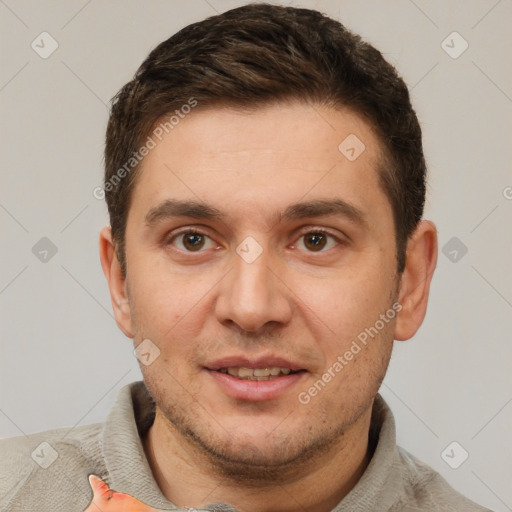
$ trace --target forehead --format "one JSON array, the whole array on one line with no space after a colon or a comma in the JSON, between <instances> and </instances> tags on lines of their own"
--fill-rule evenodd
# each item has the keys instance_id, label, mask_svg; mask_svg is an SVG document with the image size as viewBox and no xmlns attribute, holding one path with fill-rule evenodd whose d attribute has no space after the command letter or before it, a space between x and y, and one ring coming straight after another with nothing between
<instances>
[{"instance_id":1,"label":"forehead","mask_svg":"<svg viewBox=\"0 0 512 512\"><path fill-rule=\"evenodd\" d=\"M379 186L378 171L381 150L379 141L369 125L359 115L347 110L337 110L301 103L271 105L245 112L232 108L197 108L170 127L161 123L157 138L152 131L155 146L143 160L132 196L132 206L145 205L147 209L168 198L186 198L210 204L228 216L238 207L243 207L246 214L251 211L260 216L265 212L275 217L289 204L297 204L300 199L329 198L341 198L350 204L362 206L364 199L388 201Z\"/></svg>"}]
</instances>

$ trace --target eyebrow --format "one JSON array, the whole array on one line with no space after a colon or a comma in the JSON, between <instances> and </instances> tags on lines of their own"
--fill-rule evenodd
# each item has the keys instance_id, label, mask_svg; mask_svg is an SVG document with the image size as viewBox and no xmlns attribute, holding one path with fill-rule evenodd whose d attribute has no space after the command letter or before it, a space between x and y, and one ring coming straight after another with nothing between
<instances>
[{"instance_id":1,"label":"eyebrow","mask_svg":"<svg viewBox=\"0 0 512 512\"><path fill-rule=\"evenodd\" d=\"M341 199L318 199L289 205L284 212L275 212L273 218L275 223L300 219L327 216L342 216L353 222L362 226L367 226L366 216L359 208ZM149 228L164 220L176 217L187 217L202 220L225 220L226 214L211 205L200 201L188 200L167 199L150 210L145 217L145 223Z\"/></svg>"},{"instance_id":2,"label":"eyebrow","mask_svg":"<svg viewBox=\"0 0 512 512\"><path fill-rule=\"evenodd\" d=\"M205 219L210 220L215 219L222 220L225 216L221 211L205 203L197 201L186 200L166 199L148 212L145 218L146 225L150 227L165 219L175 217L189 217L197 219Z\"/></svg>"},{"instance_id":3,"label":"eyebrow","mask_svg":"<svg viewBox=\"0 0 512 512\"><path fill-rule=\"evenodd\" d=\"M289 221L297 219L318 217L327 216L342 216L357 224L363 225L367 225L366 217L362 210L351 204L341 199L319 199L310 201L297 203L289 206L283 214L277 214L276 218L280 221L284 220Z\"/></svg>"}]
</instances>

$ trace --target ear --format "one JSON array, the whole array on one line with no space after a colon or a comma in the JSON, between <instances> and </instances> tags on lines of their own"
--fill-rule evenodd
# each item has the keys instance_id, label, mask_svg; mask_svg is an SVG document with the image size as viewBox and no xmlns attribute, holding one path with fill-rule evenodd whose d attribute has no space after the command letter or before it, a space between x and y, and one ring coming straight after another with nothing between
<instances>
[{"instance_id":1,"label":"ear","mask_svg":"<svg viewBox=\"0 0 512 512\"><path fill-rule=\"evenodd\" d=\"M407 244L405 268L401 278L399 295L398 300L402 307L397 317L394 334L394 338L401 341L409 339L416 333L423 321L426 313L431 280L436 266L438 249L436 225L429 221L421 221L409 239Z\"/></svg>"},{"instance_id":2,"label":"ear","mask_svg":"<svg viewBox=\"0 0 512 512\"><path fill-rule=\"evenodd\" d=\"M117 325L126 336L130 338L134 337L132 330L131 313L128 297L126 280L123 276L120 265L115 252L115 246L113 241L110 225L102 229L100 233L99 240L100 261L107 281L110 293L113 310Z\"/></svg>"}]
</instances>

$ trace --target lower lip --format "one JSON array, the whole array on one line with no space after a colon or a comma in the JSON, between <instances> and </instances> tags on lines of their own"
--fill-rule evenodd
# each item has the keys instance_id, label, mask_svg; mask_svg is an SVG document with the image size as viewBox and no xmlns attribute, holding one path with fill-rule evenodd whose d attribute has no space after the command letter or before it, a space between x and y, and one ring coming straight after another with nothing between
<instances>
[{"instance_id":1,"label":"lower lip","mask_svg":"<svg viewBox=\"0 0 512 512\"><path fill-rule=\"evenodd\" d=\"M250 401L260 401L271 400L277 398L299 382L307 372L301 371L296 373L280 376L272 379L259 381L255 380L239 379L230 375L216 371L208 370L207 371L228 396L236 399Z\"/></svg>"}]
</instances>

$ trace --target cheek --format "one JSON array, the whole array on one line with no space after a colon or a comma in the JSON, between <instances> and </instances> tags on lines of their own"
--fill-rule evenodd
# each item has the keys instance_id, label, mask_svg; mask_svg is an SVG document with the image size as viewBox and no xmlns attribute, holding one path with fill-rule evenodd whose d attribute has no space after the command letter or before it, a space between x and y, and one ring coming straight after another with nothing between
<instances>
[{"instance_id":1,"label":"cheek","mask_svg":"<svg viewBox=\"0 0 512 512\"><path fill-rule=\"evenodd\" d=\"M131 283L132 290L130 304L136 344L147 338L157 345L159 353L155 362L147 366L142 365L141 369L145 381L154 384L154 388L168 385L169 372L181 382L188 380L190 371L194 372L197 364L195 358L198 348L199 340L204 339L203 329L211 308L211 297L208 293L215 283L205 282L204 276L192 279L188 276L159 272L149 272L134 273Z\"/></svg>"},{"instance_id":2,"label":"cheek","mask_svg":"<svg viewBox=\"0 0 512 512\"><path fill-rule=\"evenodd\" d=\"M319 281L312 280L308 282L303 282L298 295L304 305L303 314L315 319L321 329L337 342L356 336L360 332L374 323L391 305L391 296L392 284L390 280L384 280L378 272L351 272L351 275L345 275L341 270L339 275L331 278Z\"/></svg>"},{"instance_id":3,"label":"cheek","mask_svg":"<svg viewBox=\"0 0 512 512\"><path fill-rule=\"evenodd\" d=\"M137 327L157 333L161 336L178 327L192 315L189 314L195 312L207 298L208 292L214 286L215 280L207 280L204 275L191 276L180 273L170 272L169 268L163 269L148 264L137 269L134 265L128 276L130 291L130 304L132 313L136 318Z\"/></svg>"}]
</instances>

